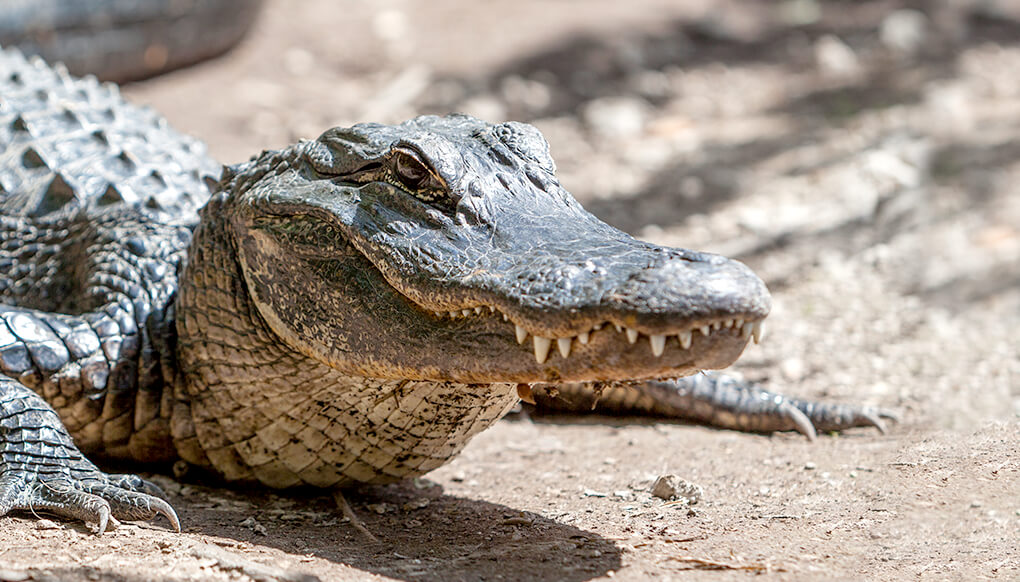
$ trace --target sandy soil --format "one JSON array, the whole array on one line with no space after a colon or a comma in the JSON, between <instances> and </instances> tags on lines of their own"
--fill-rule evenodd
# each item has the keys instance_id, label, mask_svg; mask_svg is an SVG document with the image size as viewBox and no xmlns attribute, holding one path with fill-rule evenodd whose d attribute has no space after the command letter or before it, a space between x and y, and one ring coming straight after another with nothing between
<instances>
[{"instance_id":1,"label":"sandy soil","mask_svg":"<svg viewBox=\"0 0 1020 582\"><path fill-rule=\"evenodd\" d=\"M12 517L0 518L0 580L558 580L623 579L928 580L1020 579L1020 203L1020 12L1009 2L682 2L546 1L434 2L272 1L245 45L225 58L125 89L130 99L155 106L177 127L205 139L217 157L231 163L337 125L367 120L396 121L421 112L465 111L492 119L530 120L547 133L565 185L602 219L648 240L719 252L745 260L768 281L776 302L765 344L750 348L733 370L789 394L886 406L904 415L887 435L864 429L811 442L794 435L748 435L664 422L610 418L513 417L478 437L458 460L417 482L347 494L371 539L342 517L330 497L311 490L280 494L157 476L179 510L185 532L174 536L161 523L128 525L98 538L79 525ZM648 493L651 482L662 474L677 474L705 489L697 505L664 502Z\"/></svg>"}]
</instances>

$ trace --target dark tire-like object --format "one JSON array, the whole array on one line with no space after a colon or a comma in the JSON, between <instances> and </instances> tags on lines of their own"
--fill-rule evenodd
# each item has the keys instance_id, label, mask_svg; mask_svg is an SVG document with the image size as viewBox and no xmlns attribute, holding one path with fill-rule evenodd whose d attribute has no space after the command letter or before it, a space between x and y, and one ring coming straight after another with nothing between
<instances>
[{"instance_id":1,"label":"dark tire-like object","mask_svg":"<svg viewBox=\"0 0 1020 582\"><path fill-rule=\"evenodd\" d=\"M0 0L0 46L18 46L25 55L39 55L49 62L63 62L73 74L81 76L91 74L105 80L120 82L143 79L220 55L238 43L257 17L262 0Z\"/></svg>"}]
</instances>

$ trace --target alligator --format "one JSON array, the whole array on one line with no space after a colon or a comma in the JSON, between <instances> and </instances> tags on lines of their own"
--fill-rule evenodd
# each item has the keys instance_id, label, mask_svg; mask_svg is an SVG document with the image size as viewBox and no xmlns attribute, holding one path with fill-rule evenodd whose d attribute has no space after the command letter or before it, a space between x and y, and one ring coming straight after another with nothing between
<instances>
[{"instance_id":1,"label":"alligator","mask_svg":"<svg viewBox=\"0 0 1020 582\"><path fill-rule=\"evenodd\" d=\"M709 370L729 366L761 331L771 300L766 286L747 266L721 256L641 242L588 214L557 181L548 143L534 126L516 122L490 124L464 115L424 116L396 125L358 124L223 168L197 140L175 132L156 112L125 103L115 88L8 49L0 55L0 513L45 512L84 522L100 533L122 521L166 517L177 532L180 519L157 486L137 476L105 473L88 458L146 464L183 462L232 481L258 482L276 488L306 485L328 488L391 482L421 475L445 463L522 399L557 408L649 413L749 431L831 430L882 425L892 414L876 408L789 399Z\"/></svg>"},{"instance_id":2,"label":"alligator","mask_svg":"<svg viewBox=\"0 0 1020 582\"><path fill-rule=\"evenodd\" d=\"M263 0L70 0L20 1L0 0L0 45L17 47L25 54L39 55L49 62L63 62L74 75L93 74L103 80L123 82L147 78L218 56L236 45L253 25Z\"/></svg>"}]
</instances>

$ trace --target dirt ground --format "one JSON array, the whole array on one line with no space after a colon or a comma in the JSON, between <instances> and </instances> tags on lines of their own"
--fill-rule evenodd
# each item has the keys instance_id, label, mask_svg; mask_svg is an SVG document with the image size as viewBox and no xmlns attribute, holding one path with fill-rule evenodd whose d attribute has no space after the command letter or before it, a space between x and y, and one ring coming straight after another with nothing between
<instances>
[{"instance_id":1,"label":"dirt ground","mask_svg":"<svg viewBox=\"0 0 1020 582\"><path fill-rule=\"evenodd\" d=\"M417 482L348 493L350 504L374 539L356 529L321 492L246 491L158 476L180 514L185 533L173 536L162 523L130 524L97 538L83 526L15 517L0 518L0 580L682 580L1020 580L1020 80L1020 11L1013 2L618 1L608 0L375 1L272 0L242 47L222 59L126 88L128 98L160 109L177 128L203 138L217 157L231 163L337 125L369 120L392 122L423 112L463 111L487 118L529 120L549 137L562 182L595 214L630 233L657 242L723 253L745 261L767 280L775 300L764 343L748 349L733 370L787 394L889 407L904 418L885 435L862 429L809 441L796 435L749 435L672 423L630 419L515 416L476 438L458 460ZM703 487L703 500L692 506L651 497L651 482L672 473Z\"/></svg>"}]
</instances>

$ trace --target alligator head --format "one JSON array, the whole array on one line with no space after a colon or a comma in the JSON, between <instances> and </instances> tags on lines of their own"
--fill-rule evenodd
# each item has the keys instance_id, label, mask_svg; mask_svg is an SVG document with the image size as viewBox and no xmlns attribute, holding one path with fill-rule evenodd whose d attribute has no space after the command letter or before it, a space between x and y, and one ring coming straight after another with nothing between
<instances>
[{"instance_id":1,"label":"alligator head","mask_svg":"<svg viewBox=\"0 0 1020 582\"><path fill-rule=\"evenodd\" d=\"M221 210L231 234L249 294L266 324L290 347L346 373L367 377L474 383L607 380L681 376L701 369L725 367L737 358L770 309L770 297L762 281L740 263L719 256L641 242L591 216L558 182L546 141L533 126L512 122L493 125L465 116L425 116L394 126L367 124L333 129L288 151L266 153L225 178L234 182Z\"/></svg>"}]
</instances>

